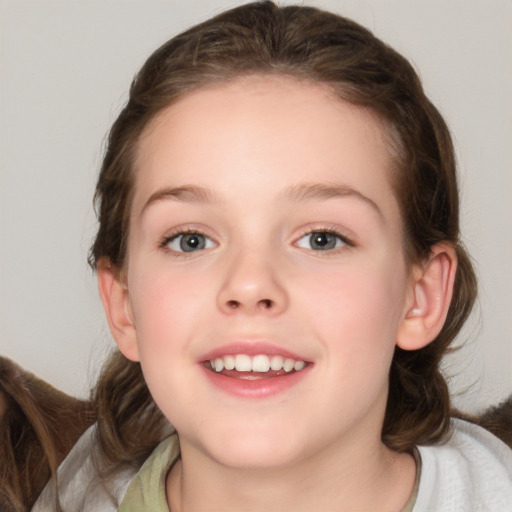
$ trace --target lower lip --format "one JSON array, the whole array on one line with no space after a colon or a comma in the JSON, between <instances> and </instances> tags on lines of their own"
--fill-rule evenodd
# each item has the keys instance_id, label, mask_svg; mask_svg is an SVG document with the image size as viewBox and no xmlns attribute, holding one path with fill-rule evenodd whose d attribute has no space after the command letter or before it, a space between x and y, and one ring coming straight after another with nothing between
<instances>
[{"instance_id":1,"label":"lower lip","mask_svg":"<svg viewBox=\"0 0 512 512\"><path fill-rule=\"evenodd\" d=\"M309 364L303 369L290 374L274 377L248 380L250 379L245 379L229 377L212 371L203 366L202 367L206 376L212 384L224 392L239 397L251 399L271 397L284 392L297 384L306 377L313 365Z\"/></svg>"}]
</instances>

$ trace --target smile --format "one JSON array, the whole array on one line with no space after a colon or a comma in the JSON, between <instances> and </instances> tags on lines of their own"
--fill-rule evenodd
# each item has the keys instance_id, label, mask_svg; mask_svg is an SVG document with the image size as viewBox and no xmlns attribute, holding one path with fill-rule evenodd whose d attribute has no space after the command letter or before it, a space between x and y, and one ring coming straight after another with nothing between
<instances>
[{"instance_id":1,"label":"smile","mask_svg":"<svg viewBox=\"0 0 512 512\"><path fill-rule=\"evenodd\" d=\"M278 355L271 355L260 354L253 356L246 354L238 354L234 355L226 355L222 357L218 357L207 362L209 369L217 373L221 373L227 376L242 378L275 377L303 370L306 366L306 362L304 361Z\"/></svg>"},{"instance_id":2,"label":"smile","mask_svg":"<svg viewBox=\"0 0 512 512\"><path fill-rule=\"evenodd\" d=\"M207 379L215 388L219 389L225 393L246 399L267 398L283 393L293 388L306 378L315 365L304 357L272 344L239 342L220 347L205 355L198 361Z\"/></svg>"}]
</instances>

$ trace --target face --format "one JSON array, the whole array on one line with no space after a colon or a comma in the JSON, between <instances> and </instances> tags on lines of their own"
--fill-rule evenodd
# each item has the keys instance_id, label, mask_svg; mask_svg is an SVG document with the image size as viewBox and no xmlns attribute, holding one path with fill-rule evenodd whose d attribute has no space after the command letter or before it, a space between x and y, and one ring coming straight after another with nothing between
<instances>
[{"instance_id":1,"label":"face","mask_svg":"<svg viewBox=\"0 0 512 512\"><path fill-rule=\"evenodd\" d=\"M373 114L335 98L324 87L283 78L251 77L192 93L160 114L144 132L137 155L135 193L132 207L126 272L127 310L133 325L133 339L123 348L130 358L140 360L150 390L159 407L179 432L182 447L225 465L251 467L283 466L338 447L379 442L387 395L387 380L398 329L403 320L410 291L399 210L390 181L393 166L382 125Z\"/></svg>"}]
</instances>

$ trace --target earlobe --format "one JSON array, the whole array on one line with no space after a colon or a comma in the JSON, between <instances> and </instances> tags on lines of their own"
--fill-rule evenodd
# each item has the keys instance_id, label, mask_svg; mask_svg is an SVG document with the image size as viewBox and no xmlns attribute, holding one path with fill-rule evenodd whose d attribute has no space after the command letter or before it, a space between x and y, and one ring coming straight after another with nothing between
<instances>
[{"instance_id":1,"label":"earlobe","mask_svg":"<svg viewBox=\"0 0 512 512\"><path fill-rule=\"evenodd\" d=\"M99 293L104 308L111 333L120 351L129 359L133 361L139 360L136 332L130 305L128 289L122 281L117 269L113 268L108 261L100 261L97 267L97 276Z\"/></svg>"},{"instance_id":2,"label":"earlobe","mask_svg":"<svg viewBox=\"0 0 512 512\"><path fill-rule=\"evenodd\" d=\"M423 266L417 266L412 272L411 297L406 306L403 318L397 334L397 345L404 350L416 350L422 348L435 339L440 332L446 319L452 298L457 265L457 259L454 248L446 243L442 243L435 245L428 260Z\"/></svg>"}]
</instances>

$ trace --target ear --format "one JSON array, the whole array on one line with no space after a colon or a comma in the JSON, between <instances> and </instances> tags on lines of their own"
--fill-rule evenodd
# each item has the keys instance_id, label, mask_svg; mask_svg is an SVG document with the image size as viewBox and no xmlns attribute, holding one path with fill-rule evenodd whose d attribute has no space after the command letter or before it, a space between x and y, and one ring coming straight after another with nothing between
<instances>
[{"instance_id":1,"label":"ear","mask_svg":"<svg viewBox=\"0 0 512 512\"><path fill-rule=\"evenodd\" d=\"M412 272L411 292L406 304L404 315L397 334L397 345L404 350L416 350L424 347L434 340L440 332L446 319L452 298L457 265L457 257L454 249L449 243L440 243L433 247L429 259L422 265L415 266Z\"/></svg>"},{"instance_id":2,"label":"ear","mask_svg":"<svg viewBox=\"0 0 512 512\"><path fill-rule=\"evenodd\" d=\"M106 315L111 333L119 349L125 357L133 361L138 361L139 358L136 331L129 299L128 289L123 281L119 271L115 268L107 261L101 261L97 264L97 277L99 292Z\"/></svg>"}]
</instances>

